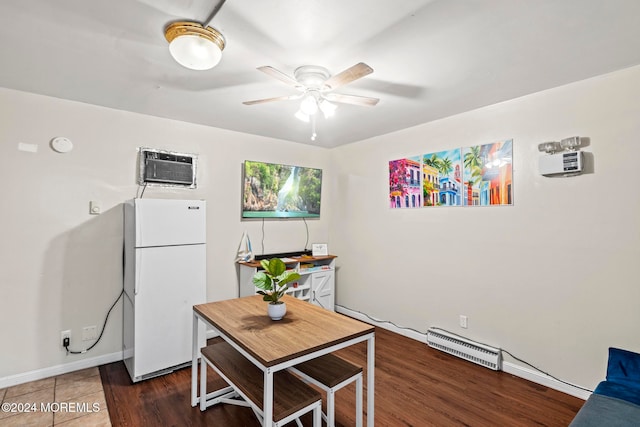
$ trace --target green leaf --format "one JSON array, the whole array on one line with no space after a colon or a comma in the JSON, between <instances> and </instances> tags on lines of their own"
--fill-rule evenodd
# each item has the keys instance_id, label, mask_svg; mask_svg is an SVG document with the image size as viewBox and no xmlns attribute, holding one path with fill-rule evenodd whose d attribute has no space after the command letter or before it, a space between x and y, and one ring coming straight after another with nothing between
<instances>
[{"instance_id":1,"label":"green leaf","mask_svg":"<svg viewBox=\"0 0 640 427\"><path fill-rule=\"evenodd\" d=\"M277 292L278 295L278 299L285 295L285 293L289 286L285 285Z\"/></svg>"},{"instance_id":2,"label":"green leaf","mask_svg":"<svg viewBox=\"0 0 640 427\"><path fill-rule=\"evenodd\" d=\"M268 275L263 272L257 272L253 277L253 282L255 286L259 288L267 291L272 289L272 279Z\"/></svg>"},{"instance_id":3,"label":"green leaf","mask_svg":"<svg viewBox=\"0 0 640 427\"><path fill-rule=\"evenodd\" d=\"M290 283L291 282L297 280L301 277L299 273L289 270L291 271L286 271L276 278L279 283L282 284Z\"/></svg>"},{"instance_id":4,"label":"green leaf","mask_svg":"<svg viewBox=\"0 0 640 427\"><path fill-rule=\"evenodd\" d=\"M278 258L272 258L269 262L269 267L268 271L271 275L275 277L279 276L286 270L286 266L282 260Z\"/></svg>"}]
</instances>

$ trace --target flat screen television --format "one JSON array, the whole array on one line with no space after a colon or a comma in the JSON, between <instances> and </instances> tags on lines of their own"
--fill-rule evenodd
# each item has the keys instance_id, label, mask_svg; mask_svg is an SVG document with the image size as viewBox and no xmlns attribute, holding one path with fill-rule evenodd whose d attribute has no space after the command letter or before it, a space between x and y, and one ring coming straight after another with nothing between
<instances>
[{"instance_id":1,"label":"flat screen television","mask_svg":"<svg viewBox=\"0 0 640 427\"><path fill-rule=\"evenodd\" d=\"M242 218L320 218L322 176L322 170L313 168L261 162L247 160L244 164Z\"/></svg>"}]
</instances>

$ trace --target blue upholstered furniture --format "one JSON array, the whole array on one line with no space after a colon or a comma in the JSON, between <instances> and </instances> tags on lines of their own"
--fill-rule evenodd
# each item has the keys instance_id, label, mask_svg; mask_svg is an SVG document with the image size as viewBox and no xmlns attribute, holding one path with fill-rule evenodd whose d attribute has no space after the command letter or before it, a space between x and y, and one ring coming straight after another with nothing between
<instances>
[{"instance_id":1,"label":"blue upholstered furniture","mask_svg":"<svg viewBox=\"0 0 640 427\"><path fill-rule=\"evenodd\" d=\"M592 395L587 400L570 425L570 427L635 427L640 426L640 354L625 350L610 347L606 380L598 384Z\"/></svg>"}]
</instances>

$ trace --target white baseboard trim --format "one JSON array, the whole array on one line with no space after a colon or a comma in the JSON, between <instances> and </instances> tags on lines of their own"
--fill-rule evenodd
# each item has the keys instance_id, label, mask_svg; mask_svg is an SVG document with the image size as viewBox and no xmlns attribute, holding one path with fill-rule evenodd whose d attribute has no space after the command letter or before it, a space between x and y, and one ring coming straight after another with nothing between
<instances>
[{"instance_id":1,"label":"white baseboard trim","mask_svg":"<svg viewBox=\"0 0 640 427\"><path fill-rule=\"evenodd\" d=\"M591 395L591 393L578 387L565 384L546 375L519 365L509 362L502 361L502 371L515 376L550 388L585 400ZM419 332L408 329L398 327L386 321L381 321L375 320L360 312L351 310L336 304L335 308L337 312L362 321L391 331L426 344L426 335Z\"/></svg>"},{"instance_id":2,"label":"white baseboard trim","mask_svg":"<svg viewBox=\"0 0 640 427\"><path fill-rule=\"evenodd\" d=\"M582 389L578 387L563 383L555 379L536 371L507 361L502 361L502 370L505 372L513 375L550 388L573 396L585 400L591 395L591 392Z\"/></svg>"},{"instance_id":3,"label":"white baseboard trim","mask_svg":"<svg viewBox=\"0 0 640 427\"><path fill-rule=\"evenodd\" d=\"M46 378L97 366L118 361L123 360L123 353L121 351L113 353L59 365L35 370L19 374L7 376L0 379L0 389Z\"/></svg>"},{"instance_id":4,"label":"white baseboard trim","mask_svg":"<svg viewBox=\"0 0 640 427\"><path fill-rule=\"evenodd\" d=\"M373 325L382 328L426 344L426 335L414 330L399 327L389 322L385 321L375 320L364 314L344 307L336 304L335 307L336 312L337 312Z\"/></svg>"}]
</instances>

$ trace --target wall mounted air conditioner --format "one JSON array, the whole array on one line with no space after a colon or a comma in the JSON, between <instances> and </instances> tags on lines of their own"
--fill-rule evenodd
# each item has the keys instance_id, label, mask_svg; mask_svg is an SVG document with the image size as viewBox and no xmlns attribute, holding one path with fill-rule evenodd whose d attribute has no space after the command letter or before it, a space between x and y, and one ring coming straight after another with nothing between
<instances>
[{"instance_id":1,"label":"wall mounted air conditioner","mask_svg":"<svg viewBox=\"0 0 640 427\"><path fill-rule=\"evenodd\" d=\"M139 185L152 184L196 188L196 176L197 156L193 154L189 154L145 148L141 148L139 155Z\"/></svg>"},{"instance_id":2,"label":"wall mounted air conditioner","mask_svg":"<svg viewBox=\"0 0 640 427\"><path fill-rule=\"evenodd\" d=\"M584 159L583 152L579 151L566 151L552 154L543 155L539 157L539 173L545 176L578 174L582 172L584 168Z\"/></svg>"}]
</instances>

